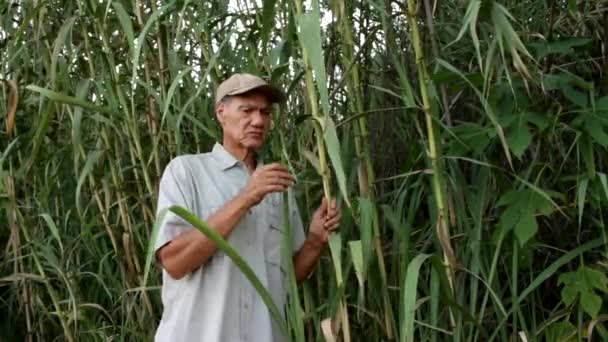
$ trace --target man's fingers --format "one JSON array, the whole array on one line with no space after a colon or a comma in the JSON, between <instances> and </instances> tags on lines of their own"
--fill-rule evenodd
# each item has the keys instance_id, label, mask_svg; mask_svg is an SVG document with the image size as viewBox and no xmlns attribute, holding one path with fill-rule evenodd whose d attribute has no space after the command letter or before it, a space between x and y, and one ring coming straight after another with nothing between
<instances>
[{"instance_id":1,"label":"man's fingers","mask_svg":"<svg viewBox=\"0 0 608 342\"><path fill-rule=\"evenodd\" d=\"M327 212L326 219L330 219L334 217L334 216L341 215L341 210L335 207L331 207L333 208L329 208Z\"/></svg>"},{"instance_id":2,"label":"man's fingers","mask_svg":"<svg viewBox=\"0 0 608 342\"><path fill-rule=\"evenodd\" d=\"M325 221L326 223L330 222L339 221L341 217L341 214L339 213L336 215L328 216L330 215L325 216Z\"/></svg>"},{"instance_id":3,"label":"man's fingers","mask_svg":"<svg viewBox=\"0 0 608 342\"><path fill-rule=\"evenodd\" d=\"M332 232L338 229L339 227L339 222L334 225L326 228L327 231Z\"/></svg>"},{"instance_id":4,"label":"man's fingers","mask_svg":"<svg viewBox=\"0 0 608 342\"><path fill-rule=\"evenodd\" d=\"M271 180L272 181L278 179L283 179L288 180L292 182L295 180L295 177L290 173L286 171L277 170L273 170L265 173L264 176L267 180Z\"/></svg>"},{"instance_id":5,"label":"man's fingers","mask_svg":"<svg viewBox=\"0 0 608 342\"><path fill-rule=\"evenodd\" d=\"M264 187L264 192L267 194L273 192L283 192L287 190L287 187L283 185L271 184Z\"/></svg>"},{"instance_id":6,"label":"man's fingers","mask_svg":"<svg viewBox=\"0 0 608 342\"><path fill-rule=\"evenodd\" d=\"M324 227L329 230L333 230L336 229L339 224L341 218L341 214L338 214L338 215L331 217L325 220Z\"/></svg>"},{"instance_id":7,"label":"man's fingers","mask_svg":"<svg viewBox=\"0 0 608 342\"><path fill-rule=\"evenodd\" d=\"M319 213L320 211L324 216L327 211L327 201L325 197L323 197L320 205L318 209Z\"/></svg>"},{"instance_id":8,"label":"man's fingers","mask_svg":"<svg viewBox=\"0 0 608 342\"><path fill-rule=\"evenodd\" d=\"M265 171L283 171L289 173L289 171L286 167L281 164L277 162L276 163L272 163L267 165L265 165L261 168Z\"/></svg>"},{"instance_id":9,"label":"man's fingers","mask_svg":"<svg viewBox=\"0 0 608 342\"><path fill-rule=\"evenodd\" d=\"M270 180L269 183L271 185L279 185L285 188L287 188L293 185L293 182L290 180L278 178L276 179Z\"/></svg>"},{"instance_id":10,"label":"man's fingers","mask_svg":"<svg viewBox=\"0 0 608 342\"><path fill-rule=\"evenodd\" d=\"M277 174L273 175L269 175L265 178L264 182L268 184L282 185L288 187L292 186L294 182L293 178L289 175L281 174Z\"/></svg>"},{"instance_id":11,"label":"man's fingers","mask_svg":"<svg viewBox=\"0 0 608 342\"><path fill-rule=\"evenodd\" d=\"M329 226L325 226L324 228L328 231L334 231L339 228L339 222L335 222L335 223Z\"/></svg>"},{"instance_id":12,"label":"man's fingers","mask_svg":"<svg viewBox=\"0 0 608 342\"><path fill-rule=\"evenodd\" d=\"M294 180L294 176L291 174L287 172L272 171L274 172L270 172L265 176L269 179L273 179L278 178L285 179L293 181Z\"/></svg>"}]
</instances>

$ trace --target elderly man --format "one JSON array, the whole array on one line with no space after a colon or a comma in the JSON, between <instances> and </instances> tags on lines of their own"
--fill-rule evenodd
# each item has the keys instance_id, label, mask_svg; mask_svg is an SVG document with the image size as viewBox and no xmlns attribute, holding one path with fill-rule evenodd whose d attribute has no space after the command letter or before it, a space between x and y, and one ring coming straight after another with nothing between
<instances>
[{"instance_id":1,"label":"elderly man","mask_svg":"<svg viewBox=\"0 0 608 342\"><path fill-rule=\"evenodd\" d=\"M249 264L269 291L280 309L284 307L286 296L284 284L284 264L292 261L298 283L302 282L311 273L327 243L330 232L339 226L340 211L335 202L328 203L324 198L313 215L306 238L291 187L295 178L283 165L276 163L263 164L256 153L262 147L271 123L271 105L285 100L283 92L256 76L248 74L234 74L217 88L215 108L216 116L223 130L223 143L215 145L210 153L180 156L172 160L166 168L160 183L158 210L174 205L183 206L202 218L231 244ZM156 341L191 341L214 342L253 341L282 341L287 340L272 320L267 308L251 284L231 261L210 239L170 212L163 220L156 246L156 256L163 268L162 302L165 308L156 335ZM284 233L283 193L288 192L294 256L288 260L282 258L281 247Z\"/></svg>"}]
</instances>

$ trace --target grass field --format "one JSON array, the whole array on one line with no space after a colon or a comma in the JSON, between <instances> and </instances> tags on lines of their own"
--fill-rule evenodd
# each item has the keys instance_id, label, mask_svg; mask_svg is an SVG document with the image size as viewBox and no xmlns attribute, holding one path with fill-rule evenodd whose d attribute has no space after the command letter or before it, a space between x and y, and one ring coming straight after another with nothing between
<instances>
[{"instance_id":1,"label":"grass field","mask_svg":"<svg viewBox=\"0 0 608 342\"><path fill-rule=\"evenodd\" d=\"M158 271L146 258L155 220L158 181L167 162L179 154L206 152L222 136L213 114L213 93L219 82L235 71L259 73L287 91L288 101L274 112L274 128L263 154L267 160L280 160L296 172L298 202L305 223L323 195L339 197L344 207L343 223L311 279L298 289L292 287L285 325L295 341L608 341L608 233L608 2L601 0L454 0L284 1L8 0L0 2L0 248L0 341L151 341L161 312Z\"/></svg>"}]
</instances>

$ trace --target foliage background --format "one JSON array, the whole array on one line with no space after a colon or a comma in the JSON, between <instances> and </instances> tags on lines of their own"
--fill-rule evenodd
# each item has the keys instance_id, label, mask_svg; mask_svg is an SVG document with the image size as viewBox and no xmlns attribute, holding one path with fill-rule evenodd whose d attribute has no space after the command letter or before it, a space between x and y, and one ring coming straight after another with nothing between
<instances>
[{"instance_id":1,"label":"foliage background","mask_svg":"<svg viewBox=\"0 0 608 342\"><path fill-rule=\"evenodd\" d=\"M606 147L608 142L608 3L603 0L458 0L406 2L388 0L308 2L298 11L298 1L225 1L71 0L10 0L0 3L0 104L3 132L0 138L0 246L0 340L150 340L161 312L157 272L143 285L144 260L154 220L157 185L164 166L176 154L206 152L221 135L213 116L213 89L231 72L246 71L261 74L288 90L289 100L278 112L266 157L276 159L287 156L298 177L298 198L305 221L324 190L315 169L317 148L311 115L323 100L322 76L326 77L329 111L340 140L339 150L344 168L346 191L351 201L332 260L328 253L300 293L302 312L290 307L290 312L302 314L306 340L323 340L321 320L339 316L341 306L346 304L349 320L338 336L356 341L405 340L558 340L607 339L606 218L608 191ZM314 67L314 78L307 78L304 54L323 57L324 70ZM320 32L319 45L305 45L309 36L297 33ZM301 11L309 11L313 25L300 21ZM444 178L444 187L434 188L433 174ZM438 209L438 194L445 195L446 210ZM444 218L449 235L445 236L438 227ZM445 264L452 248L455 263ZM437 144L438 154L432 154L428 144ZM424 54L416 57L416 43Z\"/></svg>"}]
</instances>

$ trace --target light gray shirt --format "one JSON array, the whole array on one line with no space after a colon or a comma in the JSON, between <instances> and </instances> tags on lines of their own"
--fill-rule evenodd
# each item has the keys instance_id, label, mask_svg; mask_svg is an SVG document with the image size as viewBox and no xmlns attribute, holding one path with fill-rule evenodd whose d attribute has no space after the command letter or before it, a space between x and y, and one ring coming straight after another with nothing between
<instances>
[{"instance_id":1,"label":"light gray shirt","mask_svg":"<svg viewBox=\"0 0 608 342\"><path fill-rule=\"evenodd\" d=\"M164 270L161 296L164 309L155 338L157 342L199 341L204 342L263 341L287 341L271 317L269 311L252 285L226 255L220 249L202 266L179 280L174 279ZM158 211L175 204L185 207L203 220L234 198L247 183L250 175L244 163L236 159L220 145L216 143L211 153L181 156L174 159L167 166L160 182ZM284 308L286 297L284 281L284 265L293 260L283 260L281 250L284 233L282 193L271 193L244 215L227 239L252 268L257 276L269 291L280 310ZM156 250L192 227L173 213L168 212L162 222L155 246ZM293 192L289 190L290 221L293 234L292 246L294 253L302 246L305 238L302 224Z\"/></svg>"}]
</instances>

